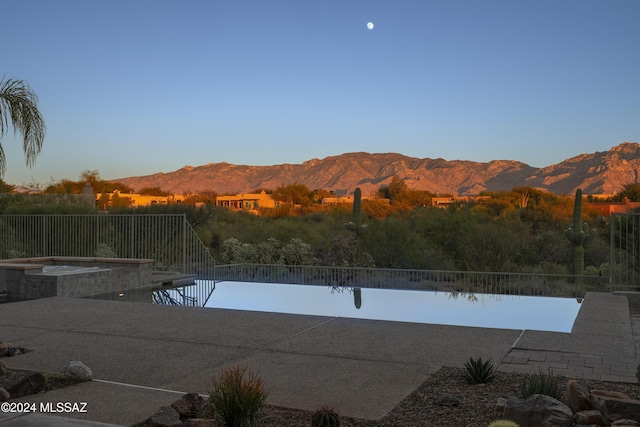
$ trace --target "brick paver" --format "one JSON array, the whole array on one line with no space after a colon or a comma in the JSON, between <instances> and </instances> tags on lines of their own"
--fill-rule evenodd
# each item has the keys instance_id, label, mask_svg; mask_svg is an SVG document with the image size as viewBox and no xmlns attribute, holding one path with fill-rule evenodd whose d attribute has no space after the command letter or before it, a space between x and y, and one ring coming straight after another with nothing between
<instances>
[{"instance_id":1,"label":"brick paver","mask_svg":"<svg viewBox=\"0 0 640 427\"><path fill-rule=\"evenodd\" d=\"M551 370L554 374L574 378L621 382L638 383L636 375L640 360L640 317L632 315L631 322L636 350L636 355L601 354L578 352L568 352L545 350L514 348L503 358L498 369L505 372L534 373L540 369L544 371Z\"/></svg>"}]
</instances>

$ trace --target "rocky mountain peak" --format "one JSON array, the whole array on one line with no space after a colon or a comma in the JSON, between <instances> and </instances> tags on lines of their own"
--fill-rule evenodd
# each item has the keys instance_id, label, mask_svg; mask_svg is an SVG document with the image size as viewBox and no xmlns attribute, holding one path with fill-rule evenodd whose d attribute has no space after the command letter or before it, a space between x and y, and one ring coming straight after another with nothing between
<instances>
[{"instance_id":1,"label":"rocky mountain peak","mask_svg":"<svg viewBox=\"0 0 640 427\"><path fill-rule=\"evenodd\" d=\"M179 171L113 180L130 186L136 190L145 187L158 187L176 194L183 194L187 192L215 191L220 194L249 192L257 188L271 188L294 183L304 184L310 189L322 189L333 190L338 194L351 193L359 186L365 195L373 194L383 185L388 184L395 175L400 176L412 188L442 194L475 195L483 191L507 191L520 186L528 186L550 191L559 194L573 194L577 188L582 188L585 194L610 194L621 189L625 184L637 182L640 174L640 143L625 142L607 151L578 155L557 164L541 168L535 168L521 162L510 160L494 160L487 163L459 160L448 161L443 159L417 158L395 153L347 153L322 159L312 159L299 164L285 164L269 166L234 165L225 162L208 164L201 166L185 166Z\"/></svg>"}]
</instances>

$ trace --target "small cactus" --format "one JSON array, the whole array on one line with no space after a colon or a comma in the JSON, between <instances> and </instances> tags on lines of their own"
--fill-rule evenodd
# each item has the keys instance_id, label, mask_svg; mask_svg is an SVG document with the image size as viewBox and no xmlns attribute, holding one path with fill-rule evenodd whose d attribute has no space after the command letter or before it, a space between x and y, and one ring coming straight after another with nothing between
<instances>
[{"instance_id":1,"label":"small cactus","mask_svg":"<svg viewBox=\"0 0 640 427\"><path fill-rule=\"evenodd\" d=\"M340 427L340 418L338 414L331 408L327 407L322 407L314 412L311 416L310 421L311 427Z\"/></svg>"},{"instance_id":2,"label":"small cactus","mask_svg":"<svg viewBox=\"0 0 640 427\"><path fill-rule=\"evenodd\" d=\"M520 426L516 423L510 420L503 419L501 420L497 420L491 423L488 427L518 427Z\"/></svg>"}]
</instances>

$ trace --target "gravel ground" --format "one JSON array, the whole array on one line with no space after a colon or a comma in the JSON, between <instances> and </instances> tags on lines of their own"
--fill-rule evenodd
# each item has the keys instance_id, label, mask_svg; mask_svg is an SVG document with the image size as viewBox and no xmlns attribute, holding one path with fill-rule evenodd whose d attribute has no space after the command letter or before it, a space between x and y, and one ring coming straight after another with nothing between
<instances>
[{"instance_id":1,"label":"gravel ground","mask_svg":"<svg viewBox=\"0 0 640 427\"><path fill-rule=\"evenodd\" d=\"M393 410L380 420L366 420L341 417L341 426L346 427L411 427L415 426L428 427L485 427L492 421L498 418L495 413L496 400L501 397L506 398L517 396L520 385L525 376L521 374L497 372L494 380L486 384L470 385L463 377L464 369L460 368L443 367L417 389L398 404ZM271 406L266 406L261 413L258 427L308 427L311 412ZM593 381L584 382L592 389L603 389L623 392L635 399L640 399L640 385L634 384ZM25 376L30 371L10 370L5 374L0 376L0 386L7 386ZM562 377L557 377L559 384L564 385L567 379ZM56 386L64 386L68 384L61 383Z\"/></svg>"},{"instance_id":2,"label":"gravel ground","mask_svg":"<svg viewBox=\"0 0 640 427\"><path fill-rule=\"evenodd\" d=\"M501 397L506 398L517 396L520 385L525 376L521 374L498 372L494 380L486 384L470 385L463 378L464 369L443 367L411 394L398 404L391 412L381 419L376 421L342 418L342 425L349 427L392 427L430 426L437 427L485 427L491 422L499 418L495 413L496 400ZM262 414L261 427L309 427L310 412L271 407L267 407ZM640 399L640 386L635 384L616 383L584 380L591 389L603 389L623 392L635 399ZM557 376L559 382L563 387L568 379Z\"/></svg>"}]
</instances>

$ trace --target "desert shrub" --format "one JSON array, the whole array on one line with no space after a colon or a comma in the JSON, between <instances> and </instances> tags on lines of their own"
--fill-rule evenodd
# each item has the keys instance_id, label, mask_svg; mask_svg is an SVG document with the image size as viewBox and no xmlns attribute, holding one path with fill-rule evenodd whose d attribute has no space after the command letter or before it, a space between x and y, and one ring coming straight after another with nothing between
<instances>
[{"instance_id":1,"label":"desert shrub","mask_svg":"<svg viewBox=\"0 0 640 427\"><path fill-rule=\"evenodd\" d=\"M513 421L504 419L505 420L497 420L491 423L488 427L519 427L519 425Z\"/></svg>"},{"instance_id":2,"label":"desert shrub","mask_svg":"<svg viewBox=\"0 0 640 427\"><path fill-rule=\"evenodd\" d=\"M106 258L116 258L117 256L116 252L108 245L104 243L100 243L95 251L94 255L97 257Z\"/></svg>"},{"instance_id":3,"label":"desert shrub","mask_svg":"<svg viewBox=\"0 0 640 427\"><path fill-rule=\"evenodd\" d=\"M562 388L561 388L553 374L552 370L550 370L545 374L540 368L537 373L528 375L523 379L520 388L521 397L524 399L534 394L540 394L549 396L559 400L563 400Z\"/></svg>"},{"instance_id":4,"label":"desert shrub","mask_svg":"<svg viewBox=\"0 0 640 427\"><path fill-rule=\"evenodd\" d=\"M26 255L23 251L12 249L6 251L8 259L13 259L22 258L26 257Z\"/></svg>"},{"instance_id":5,"label":"desert shrub","mask_svg":"<svg viewBox=\"0 0 640 427\"><path fill-rule=\"evenodd\" d=\"M230 368L223 368L218 375L212 378L212 385L209 391L209 403L214 407L217 414L222 420L226 427L251 427L256 425L258 413L265 404L268 394L264 387L263 381L246 367L240 366L235 366Z\"/></svg>"},{"instance_id":6,"label":"desert shrub","mask_svg":"<svg viewBox=\"0 0 640 427\"><path fill-rule=\"evenodd\" d=\"M326 407L321 407L312 414L310 420L311 427L340 427L340 420L339 416L332 408Z\"/></svg>"},{"instance_id":7,"label":"desert shrub","mask_svg":"<svg viewBox=\"0 0 640 427\"><path fill-rule=\"evenodd\" d=\"M486 383L492 380L495 374L495 368L491 360L483 362L481 358L474 359L470 357L465 364L465 371L464 376L467 381L472 384Z\"/></svg>"}]
</instances>

